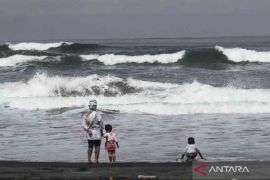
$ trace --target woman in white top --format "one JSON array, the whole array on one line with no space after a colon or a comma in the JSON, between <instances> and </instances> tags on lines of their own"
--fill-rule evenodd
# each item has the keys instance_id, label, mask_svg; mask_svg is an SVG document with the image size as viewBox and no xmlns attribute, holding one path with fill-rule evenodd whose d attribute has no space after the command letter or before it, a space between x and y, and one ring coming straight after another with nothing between
<instances>
[{"instance_id":1,"label":"woman in white top","mask_svg":"<svg viewBox=\"0 0 270 180\"><path fill-rule=\"evenodd\" d=\"M95 163L98 164L100 149L101 141L103 134L103 121L102 121L100 113L96 111L97 105L97 104L96 100L90 100L89 103L89 110L91 110L84 115L83 124L83 128L87 134L88 144L88 150L87 152L88 156L88 160L90 164L92 163L91 159L93 148L95 148Z\"/></svg>"}]
</instances>

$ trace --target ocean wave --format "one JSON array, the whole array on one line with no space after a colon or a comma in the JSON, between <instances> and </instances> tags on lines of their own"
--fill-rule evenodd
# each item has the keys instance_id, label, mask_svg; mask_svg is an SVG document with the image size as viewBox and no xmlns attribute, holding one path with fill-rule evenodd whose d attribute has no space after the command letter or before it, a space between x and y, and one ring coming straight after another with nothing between
<instances>
[{"instance_id":1,"label":"ocean wave","mask_svg":"<svg viewBox=\"0 0 270 180\"><path fill-rule=\"evenodd\" d=\"M86 53L92 50L96 50L101 48L105 48L108 46L105 46L97 44L89 44L73 43L63 43L62 45L57 47L51 48L50 47L50 51L54 51L64 53Z\"/></svg>"},{"instance_id":2,"label":"ocean wave","mask_svg":"<svg viewBox=\"0 0 270 180\"><path fill-rule=\"evenodd\" d=\"M235 62L265 62L269 63L270 61L270 52L268 51L260 51L250 50L242 48L226 48L219 46L215 46L215 49L221 52L225 55L226 55L229 60Z\"/></svg>"},{"instance_id":3,"label":"ocean wave","mask_svg":"<svg viewBox=\"0 0 270 180\"><path fill-rule=\"evenodd\" d=\"M79 56L84 60L86 61L97 60L105 64L106 65L112 65L124 63L154 63L156 62L164 64L172 63L176 63L179 59L182 59L185 54L185 50L183 50L178 52L170 54L164 54L148 55L150 54L144 55L131 56L125 55L121 55L109 54L101 55L95 54L83 55Z\"/></svg>"},{"instance_id":4,"label":"ocean wave","mask_svg":"<svg viewBox=\"0 0 270 180\"><path fill-rule=\"evenodd\" d=\"M38 74L26 82L13 82L0 84L0 103L6 104L12 108L26 109L30 110L35 109L51 109L69 107L86 107L89 98L96 98L98 101L98 107L102 109L113 109L125 113L147 113L161 115L166 115L189 114L200 113L213 114L220 113L224 114L229 113L270 113L270 89L239 89L232 87L217 87L197 82L182 84L165 83L144 81L130 78L124 79L112 76L104 76L92 75L85 77L67 77L55 76L51 77L45 74ZM108 95L106 92L110 92Z\"/></svg>"},{"instance_id":5,"label":"ocean wave","mask_svg":"<svg viewBox=\"0 0 270 180\"><path fill-rule=\"evenodd\" d=\"M23 63L31 61L39 61L43 60L48 57L46 56L32 56L24 55L20 55L16 54L18 55L13 55L8 57L0 58L0 67L9 66L14 66L20 63Z\"/></svg>"},{"instance_id":6,"label":"ocean wave","mask_svg":"<svg viewBox=\"0 0 270 180\"><path fill-rule=\"evenodd\" d=\"M63 45L69 45L73 43L67 42L62 42L48 43L44 43L28 42L21 42L23 43L18 43L14 44L10 43L7 43L8 47L12 50L35 50L42 51L47 50L51 48L55 48Z\"/></svg>"},{"instance_id":7,"label":"ocean wave","mask_svg":"<svg viewBox=\"0 0 270 180\"><path fill-rule=\"evenodd\" d=\"M109 96L113 96L122 95L139 91L139 89L129 86L127 82L123 79L112 76L104 76L92 75L85 77L69 77L53 76L51 77L43 73L38 73L32 78L25 82L6 83L1 85L0 92L6 97L56 97L60 96L64 97L77 96L87 96L92 95L96 96L98 95Z\"/></svg>"},{"instance_id":8,"label":"ocean wave","mask_svg":"<svg viewBox=\"0 0 270 180\"><path fill-rule=\"evenodd\" d=\"M9 50L9 49L8 45L4 44L0 44L0 53L1 51L5 51Z\"/></svg>"}]
</instances>

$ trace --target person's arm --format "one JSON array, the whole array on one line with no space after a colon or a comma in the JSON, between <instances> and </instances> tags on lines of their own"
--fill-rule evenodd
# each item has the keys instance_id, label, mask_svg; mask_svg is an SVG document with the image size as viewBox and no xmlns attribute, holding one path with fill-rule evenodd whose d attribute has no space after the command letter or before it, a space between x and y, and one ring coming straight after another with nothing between
<instances>
[{"instance_id":1,"label":"person's arm","mask_svg":"<svg viewBox=\"0 0 270 180\"><path fill-rule=\"evenodd\" d=\"M103 136L103 137L107 139L108 135L106 132Z\"/></svg>"},{"instance_id":2,"label":"person's arm","mask_svg":"<svg viewBox=\"0 0 270 180\"><path fill-rule=\"evenodd\" d=\"M103 130L104 128L103 122L101 116L101 114L97 112L96 115L97 120L99 121L100 129L101 136L104 136Z\"/></svg>"},{"instance_id":3,"label":"person's arm","mask_svg":"<svg viewBox=\"0 0 270 180\"><path fill-rule=\"evenodd\" d=\"M119 148L119 144L115 134L114 133L114 138L117 148Z\"/></svg>"},{"instance_id":4,"label":"person's arm","mask_svg":"<svg viewBox=\"0 0 270 180\"><path fill-rule=\"evenodd\" d=\"M183 159L185 155L185 153L183 153L181 157L181 159Z\"/></svg>"},{"instance_id":5,"label":"person's arm","mask_svg":"<svg viewBox=\"0 0 270 180\"><path fill-rule=\"evenodd\" d=\"M89 129L89 127L86 122L86 116L84 116L82 126L83 124L83 129L86 131L90 130Z\"/></svg>"},{"instance_id":6,"label":"person's arm","mask_svg":"<svg viewBox=\"0 0 270 180\"><path fill-rule=\"evenodd\" d=\"M181 157L182 160L185 156L187 151L187 150L187 146L184 152Z\"/></svg>"},{"instance_id":7,"label":"person's arm","mask_svg":"<svg viewBox=\"0 0 270 180\"><path fill-rule=\"evenodd\" d=\"M197 147L196 150L199 155L201 159L204 159L199 149Z\"/></svg>"},{"instance_id":8,"label":"person's arm","mask_svg":"<svg viewBox=\"0 0 270 180\"><path fill-rule=\"evenodd\" d=\"M103 131L103 130L104 129L100 128L101 137L103 137L104 136Z\"/></svg>"},{"instance_id":9,"label":"person's arm","mask_svg":"<svg viewBox=\"0 0 270 180\"><path fill-rule=\"evenodd\" d=\"M105 133L103 137L106 139L105 142L105 150L107 148L108 138L107 133Z\"/></svg>"}]
</instances>

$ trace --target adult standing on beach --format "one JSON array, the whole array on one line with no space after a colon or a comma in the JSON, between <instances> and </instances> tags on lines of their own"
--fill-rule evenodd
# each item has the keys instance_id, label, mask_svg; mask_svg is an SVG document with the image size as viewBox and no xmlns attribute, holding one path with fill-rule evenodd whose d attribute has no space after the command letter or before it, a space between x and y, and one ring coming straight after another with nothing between
<instances>
[{"instance_id":1,"label":"adult standing on beach","mask_svg":"<svg viewBox=\"0 0 270 180\"><path fill-rule=\"evenodd\" d=\"M103 121L102 121L100 113L96 111L97 107L97 101L95 100L90 100L88 106L89 106L89 110L84 116L83 123L83 127L87 134L88 144L88 149L87 153L88 157L88 160L90 164L92 163L91 158L93 150L94 148L95 150L95 163L98 164L100 149L101 141L103 134Z\"/></svg>"}]
</instances>

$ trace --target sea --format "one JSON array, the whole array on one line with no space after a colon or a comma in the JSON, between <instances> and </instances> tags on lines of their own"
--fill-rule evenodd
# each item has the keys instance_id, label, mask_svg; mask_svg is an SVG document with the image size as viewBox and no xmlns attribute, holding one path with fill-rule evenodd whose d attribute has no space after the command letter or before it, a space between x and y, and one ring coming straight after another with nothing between
<instances>
[{"instance_id":1,"label":"sea","mask_svg":"<svg viewBox=\"0 0 270 180\"><path fill-rule=\"evenodd\" d=\"M0 42L0 160L87 162L87 144L86 135L82 127L83 116L87 111L89 99L96 99L104 124L111 124L119 142L120 147L117 151L117 160L128 162L174 162L185 150L188 137L194 137L197 146L208 161L258 160L263 161L270 160L270 37L216 37L212 38L172 38L102 39L51 41ZM101 147L100 161L106 163L108 159L103 140Z\"/></svg>"}]
</instances>

